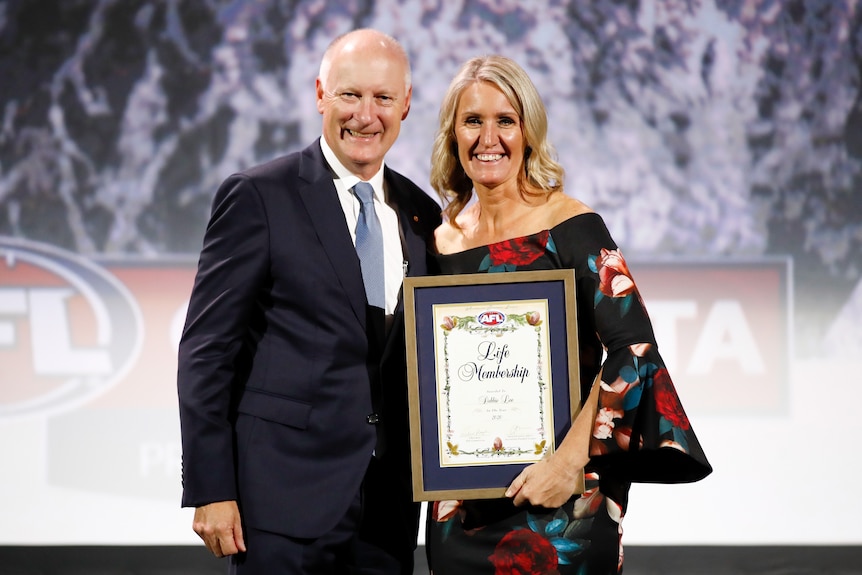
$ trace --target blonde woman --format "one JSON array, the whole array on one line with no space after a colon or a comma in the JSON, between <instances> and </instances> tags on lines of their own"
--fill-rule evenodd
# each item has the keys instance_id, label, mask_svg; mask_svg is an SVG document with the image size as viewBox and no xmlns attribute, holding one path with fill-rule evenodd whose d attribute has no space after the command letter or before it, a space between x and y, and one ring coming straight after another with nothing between
<instances>
[{"instance_id":1,"label":"blonde woman","mask_svg":"<svg viewBox=\"0 0 862 575\"><path fill-rule=\"evenodd\" d=\"M566 434L556 438L556 451L524 469L511 483L503 500L437 501L430 506L427 541L430 568L435 575L494 573L580 573L592 575L622 571L621 521L626 511L629 486L634 481L678 483L700 480L712 470L689 423L658 350L645 308L623 257L597 213L564 192L564 173L547 138L547 117L541 98L525 71L511 59L491 55L466 61L452 82L441 106L439 129L433 146L431 184L445 201L445 222L434 232L438 263L443 274L484 273L567 268L576 272L582 410ZM586 493L574 495L582 469L586 474ZM600 383L592 384L601 369Z\"/></svg>"}]
</instances>

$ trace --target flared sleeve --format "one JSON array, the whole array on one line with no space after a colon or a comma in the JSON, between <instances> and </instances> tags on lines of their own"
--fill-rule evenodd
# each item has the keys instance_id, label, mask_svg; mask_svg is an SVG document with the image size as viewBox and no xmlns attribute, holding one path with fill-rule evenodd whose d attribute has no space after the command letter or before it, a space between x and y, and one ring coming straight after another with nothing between
<instances>
[{"instance_id":1,"label":"flared sleeve","mask_svg":"<svg viewBox=\"0 0 862 575\"><path fill-rule=\"evenodd\" d=\"M591 468L606 476L634 482L677 483L697 481L711 473L712 469L695 434L670 375L659 353L649 318L633 277L620 250L613 241L600 216L592 214L588 217L575 218L576 224L557 230L556 247L565 266L577 269L580 335L600 342L606 353L601 369L599 402L590 445Z\"/></svg>"}]
</instances>

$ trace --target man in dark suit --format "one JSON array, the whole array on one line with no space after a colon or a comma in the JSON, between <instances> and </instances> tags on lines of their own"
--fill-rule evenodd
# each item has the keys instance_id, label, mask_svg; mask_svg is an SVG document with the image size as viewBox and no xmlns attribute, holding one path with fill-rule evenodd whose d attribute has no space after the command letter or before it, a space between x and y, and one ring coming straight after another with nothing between
<instances>
[{"instance_id":1,"label":"man in dark suit","mask_svg":"<svg viewBox=\"0 0 862 575\"><path fill-rule=\"evenodd\" d=\"M403 311L399 300L403 275L426 275L431 261L426 245L440 221L439 206L411 182L382 163L409 111L411 94L410 68L405 50L392 38L374 30L358 30L336 39L324 55L316 85L318 109L323 118L323 136L305 149L229 177L218 189L204 241L179 353L178 384L183 450L183 506L196 507L193 527L216 557L231 556L231 574L412 573L419 510L410 497ZM383 277L370 278L354 246L363 208L353 189L358 182L370 182L383 240ZM370 303L365 286L379 283L382 298Z\"/></svg>"}]
</instances>

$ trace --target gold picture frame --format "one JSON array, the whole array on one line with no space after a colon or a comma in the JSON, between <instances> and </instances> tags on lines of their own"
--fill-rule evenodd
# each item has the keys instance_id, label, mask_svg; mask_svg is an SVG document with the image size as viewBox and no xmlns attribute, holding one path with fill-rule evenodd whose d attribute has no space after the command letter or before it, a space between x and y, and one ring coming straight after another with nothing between
<instances>
[{"instance_id":1,"label":"gold picture frame","mask_svg":"<svg viewBox=\"0 0 862 575\"><path fill-rule=\"evenodd\" d=\"M416 501L495 498L504 496L505 490L522 469L554 451L580 410L580 394L575 277L573 269L500 273L470 274L404 278L404 293L413 496Z\"/></svg>"}]
</instances>

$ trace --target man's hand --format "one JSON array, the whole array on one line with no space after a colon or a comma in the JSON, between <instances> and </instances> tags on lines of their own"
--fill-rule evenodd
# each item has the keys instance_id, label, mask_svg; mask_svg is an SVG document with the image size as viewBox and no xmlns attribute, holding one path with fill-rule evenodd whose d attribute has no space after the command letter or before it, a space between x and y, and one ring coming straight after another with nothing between
<instances>
[{"instance_id":1,"label":"man's hand","mask_svg":"<svg viewBox=\"0 0 862 575\"><path fill-rule=\"evenodd\" d=\"M193 529L201 538L209 550L218 558L246 551L242 530L239 510L236 501L222 501L209 504L196 508L193 521Z\"/></svg>"}]
</instances>

